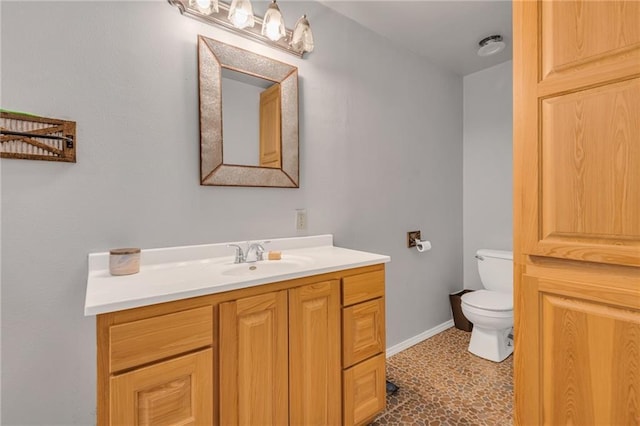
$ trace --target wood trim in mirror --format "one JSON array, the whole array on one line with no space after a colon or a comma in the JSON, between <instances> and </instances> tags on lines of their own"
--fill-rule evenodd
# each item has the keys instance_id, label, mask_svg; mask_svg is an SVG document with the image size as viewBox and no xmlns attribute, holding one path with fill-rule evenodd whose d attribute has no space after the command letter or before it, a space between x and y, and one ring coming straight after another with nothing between
<instances>
[{"instance_id":1,"label":"wood trim in mirror","mask_svg":"<svg viewBox=\"0 0 640 426\"><path fill-rule=\"evenodd\" d=\"M198 40L198 57L200 117L200 143L201 185L230 186L284 187L295 188L299 187L298 94L298 71L296 67L235 47L199 35ZM223 67L278 83L280 83L281 97L281 168L272 168L242 165L224 164L223 147L221 75Z\"/></svg>"}]
</instances>

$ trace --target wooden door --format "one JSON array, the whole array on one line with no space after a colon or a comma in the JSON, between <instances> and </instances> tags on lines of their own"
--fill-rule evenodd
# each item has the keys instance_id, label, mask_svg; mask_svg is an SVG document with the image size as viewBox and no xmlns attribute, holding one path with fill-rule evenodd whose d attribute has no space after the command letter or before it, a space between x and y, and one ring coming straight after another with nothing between
<instances>
[{"instance_id":1,"label":"wooden door","mask_svg":"<svg viewBox=\"0 0 640 426\"><path fill-rule=\"evenodd\" d=\"M514 245L515 313L515 424L528 425L600 424L605 425L640 424L640 2L636 1L515 1L513 6L514 30Z\"/></svg>"},{"instance_id":2,"label":"wooden door","mask_svg":"<svg viewBox=\"0 0 640 426\"><path fill-rule=\"evenodd\" d=\"M290 329L289 333L290 361L290 422L291 426L302 425L339 425L341 421L341 398L340 323L340 284L338 280L331 280L289 290L289 317Z\"/></svg>"},{"instance_id":3,"label":"wooden door","mask_svg":"<svg viewBox=\"0 0 640 426\"><path fill-rule=\"evenodd\" d=\"M110 420L112 425L167 426L209 425L213 423L213 386L212 377L213 357L211 349L205 350L115 376L110 379Z\"/></svg>"},{"instance_id":4,"label":"wooden door","mask_svg":"<svg viewBox=\"0 0 640 426\"><path fill-rule=\"evenodd\" d=\"M287 290L242 299L220 304L220 362L219 366L220 388L220 425L286 425L288 421L288 358L287 319Z\"/></svg>"},{"instance_id":5,"label":"wooden door","mask_svg":"<svg viewBox=\"0 0 640 426\"><path fill-rule=\"evenodd\" d=\"M280 83L275 83L260 94L260 151L259 158L261 167L281 168L281 98Z\"/></svg>"}]
</instances>

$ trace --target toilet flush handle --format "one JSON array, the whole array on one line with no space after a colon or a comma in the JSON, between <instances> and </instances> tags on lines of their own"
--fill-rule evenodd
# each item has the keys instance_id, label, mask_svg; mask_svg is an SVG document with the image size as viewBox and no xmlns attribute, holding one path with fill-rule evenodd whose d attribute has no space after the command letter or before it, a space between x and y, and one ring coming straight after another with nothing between
<instances>
[{"instance_id":1,"label":"toilet flush handle","mask_svg":"<svg viewBox=\"0 0 640 426\"><path fill-rule=\"evenodd\" d=\"M479 255L475 255L475 258L481 261L484 261L484 257L483 257Z\"/></svg>"}]
</instances>

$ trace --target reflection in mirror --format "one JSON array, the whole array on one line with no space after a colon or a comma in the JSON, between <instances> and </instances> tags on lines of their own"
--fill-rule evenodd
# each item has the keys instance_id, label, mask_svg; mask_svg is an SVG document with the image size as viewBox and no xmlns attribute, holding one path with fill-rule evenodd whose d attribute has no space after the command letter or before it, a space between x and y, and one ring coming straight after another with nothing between
<instances>
[{"instance_id":1,"label":"reflection in mirror","mask_svg":"<svg viewBox=\"0 0 640 426\"><path fill-rule=\"evenodd\" d=\"M198 46L200 109L201 184L206 185L288 187L297 188L299 179L298 143L298 76L296 67L204 37L199 35Z\"/></svg>"},{"instance_id":2,"label":"reflection in mirror","mask_svg":"<svg viewBox=\"0 0 640 426\"><path fill-rule=\"evenodd\" d=\"M223 160L224 164L248 165L253 166L280 168L280 148L281 144L280 135L280 85L271 81L222 67L222 99L223 135L224 143Z\"/></svg>"},{"instance_id":3,"label":"reflection in mirror","mask_svg":"<svg viewBox=\"0 0 640 426\"><path fill-rule=\"evenodd\" d=\"M259 143L260 147L259 152L259 163L261 167L281 168L281 101L280 84L276 83L272 86L260 93L260 128Z\"/></svg>"}]
</instances>

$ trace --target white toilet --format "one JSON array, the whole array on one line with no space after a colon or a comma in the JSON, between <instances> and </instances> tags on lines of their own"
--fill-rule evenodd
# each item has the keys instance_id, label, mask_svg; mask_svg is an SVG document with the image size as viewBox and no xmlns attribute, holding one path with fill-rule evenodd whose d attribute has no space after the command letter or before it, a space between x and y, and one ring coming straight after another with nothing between
<instances>
[{"instance_id":1,"label":"white toilet","mask_svg":"<svg viewBox=\"0 0 640 426\"><path fill-rule=\"evenodd\" d=\"M467 293L461 296L461 306L463 314L474 325L468 350L478 356L496 362L501 362L513 352L513 254L509 251L482 249L477 251L476 255L480 277L485 289Z\"/></svg>"}]
</instances>

